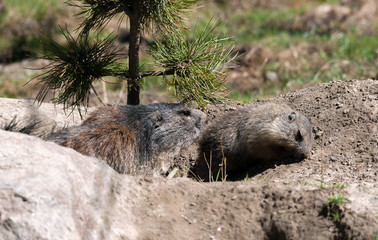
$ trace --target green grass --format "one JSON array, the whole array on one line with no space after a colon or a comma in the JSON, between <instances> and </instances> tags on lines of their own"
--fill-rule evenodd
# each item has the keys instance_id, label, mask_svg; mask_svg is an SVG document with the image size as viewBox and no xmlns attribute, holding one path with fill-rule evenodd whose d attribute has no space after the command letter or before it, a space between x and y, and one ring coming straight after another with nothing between
<instances>
[{"instance_id":1,"label":"green grass","mask_svg":"<svg viewBox=\"0 0 378 240\"><path fill-rule=\"evenodd\" d=\"M352 31L347 33L340 33L331 35L330 40L334 40L335 44L337 47L334 56L341 58L358 58L369 61L373 61L377 58L378 52L377 54L378 46L378 40L377 35L358 35Z\"/></svg>"},{"instance_id":2,"label":"green grass","mask_svg":"<svg viewBox=\"0 0 378 240\"><path fill-rule=\"evenodd\" d=\"M30 29L24 29L25 24L24 21L48 22L50 17L55 17L62 12L62 8L63 2L58 0L30 0L26 1L22 0L4 0L5 7L5 11L0 18L0 30L6 33L0 36L0 52L8 52L8 57L7 61L17 61L26 57L28 58L37 56L39 51L43 51L43 47L40 43L39 36L42 33L38 31L34 32L27 31ZM54 30L49 30L45 33L52 36L54 34ZM14 29L14 31L9 31L9 29Z\"/></svg>"},{"instance_id":3,"label":"green grass","mask_svg":"<svg viewBox=\"0 0 378 240\"><path fill-rule=\"evenodd\" d=\"M332 186L335 188L337 188L342 190L345 189L345 185L343 184L337 183Z\"/></svg>"},{"instance_id":4,"label":"green grass","mask_svg":"<svg viewBox=\"0 0 378 240\"><path fill-rule=\"evenodd\" d=\"M280 92L279 87L273 85L273 86L264 86L255 91L253 90L242 93L238 91L230 89L229 90L230 93L229 96L231 99L235 99L244 103L246 103L259 99L261 99L267 96L275 95Z\"/></svg>"},{"instance_id":5,"label":"green grass","mask_svg":"<svg viewBox=\"0 0 378 240\"><path fill-rule=\"evenodd\" d=\"M232 35L238 45L246 43L271 49L274 55L268 62L255 68L262 71L262 76L269 71L277 73L280 81L274 83L267 81L258 89L251 90L241 93L231 90L231 98L246 102L259 98L288 92L306 86L335 80L364 79L376 76L378 70L374 63L378 57L378 27L375 32L363 34L355 29L351 28L343 32L337 31L326 33L318 33L314 30L308 31L290 28L290 23L295 17L318 5L326 3L337 4L339 0L325 0L321 1L305 1L298 5L292 4L284 8L266 9L256 7L240 11L235 14L229 10L227 3L212 8L202 14L200 19L195 23L200 27L205 25L213 15L220 16L220 21L217 28L218 33ZM298 51L299 69L285 67L282 59L277 59L280 53L293 49ZM310 52L312 47L314 51Z\"/></svg>"},{"instance_id":6,"label":"green grass","mask_svg":"<svg viewBox=\"0 0 378 240\"><path fill-rule=\"evenodd\" d=\"M332 207L337 205L341 205L345 203L347 203L345 202L349 200L344 196L339 194L336 194L332 196L325 204Z\"/></svg>"},{"instance_id":7,"label":"green grass","mask_svg":"<svg viewBox=\"0 0 378 240\"><path fill-rule=\"evenodd\" d=\"M337 222L340 222L341 218L341 211L340 206L350 201L345 196L338 194L334 194L324 205L325 209L326 208L328 216L332 219Z\"/></svg>"},{"instance_id":8,"label":"green grass","mask_svg":"<svg viewBox=\"0 0 378 240\"><path fill-rule=\"evenodd\" d=\"M303 12L303 10L289 9L275 10L260 9L256 8L233 17L231 24L226 25L228 29L224 29L221 31L231 32L235 32L234 37L238 43L250 42L256 42L264 44L265 46L287 48L299 42L322 43L332 43L335 47L335 51L333 51L331 57L348 58L363 58L367 60L373 60L377 58L378 41L376 35L360 35L353 29L346 33L340 32L325 34L315 34L317 33L289 29L276 23L288 21L293 18L298 14Z\"/></svg>"},{"instance_id":9,"label":"green grass","mask_svg":"<svg viewBox=\"0 0 378 240\"><path fill-rule=\"evenodd\" d=\"M5 5L7 10L7 17L3 20L6 20L10 13L17 15L18 17L27 18L41 19L54 10L58 12L62 11L61 10L62 4L63 1L57 0L26 0L28 1L22 0L4 0Z\"/></svg>"},{"instance_id":10,"label":"green grass","mask_svg":"<svg viewBox=\"0 0 378 240\"><path fill-rule=\"evenodd\" d=\"M276 43L280 43L284 45L288 43L289 36L297 34L296 32L291 33L287 33L286 30L279 26L272 24L272 22L277 21L283 22L287 21L295 16L300 11L293 9L272 10L256 8L234 16L233 17L229 26L231 32L233 32L236 39L239 43L248 42L265 41L266 44L270 45L274 45ZM281 41L276 41L278 37Z\"/></svg>"},{"instance_id":11,"label":"green grass","mask_svg":"<svg viewBox=\"0 0 378 240\"><path fill-rule=\"evenodd\" d=\"M320 182L320 186L319 184L318 187L320 189L326 189L327 188L323 179L317 179L316 181Z\"/></svg>"}]
</instances>

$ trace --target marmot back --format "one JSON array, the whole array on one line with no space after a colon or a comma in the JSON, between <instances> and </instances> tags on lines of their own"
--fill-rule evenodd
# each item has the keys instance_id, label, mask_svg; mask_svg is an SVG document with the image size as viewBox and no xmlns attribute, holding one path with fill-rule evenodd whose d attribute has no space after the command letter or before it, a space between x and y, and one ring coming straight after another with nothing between
<instances>
[{"instance_id":1,"label":"marmot back","mask_svg":"<svg viewBox=\"0 0 378 240\"><path fill-rule=\"evenodd\" d=\"M225 114L217 119L206 128L199 139L200 151L197 161L191 171L197 176L205 180L209 180L209 164L211 159L211 174L214 176L218 173L223 157L226 158L226 170L227 176L232 178L242 172L246 173L249 168L257 164L271 162L283 159L303 159L309 155L313 142L312 128L310 122L302 113L295 111L288 106L281 104L268 103L262 105L245 107L229 113Z\"/></svg>"},{"instance_id":2,"label":"marmot back","mask_svg":"<svg viewBox=\"0 0 378 240\"><path fill-rule=\"evenodd\" d=\"M140 105L135 106L129 105L111 105L100 108L79 126L71 127L50 135L47 140L52 141L64 146L70 147L83 154L99 158L105 161L119 173L136 174L153 174L152 170L156 171L167 157L171 157L177 154L181 149L186 147L193 143L199 136L201 131L205 124L206 115L200 111L184 105L172 103L158 103L160 104Z\"/></svg>"}]
</instances>

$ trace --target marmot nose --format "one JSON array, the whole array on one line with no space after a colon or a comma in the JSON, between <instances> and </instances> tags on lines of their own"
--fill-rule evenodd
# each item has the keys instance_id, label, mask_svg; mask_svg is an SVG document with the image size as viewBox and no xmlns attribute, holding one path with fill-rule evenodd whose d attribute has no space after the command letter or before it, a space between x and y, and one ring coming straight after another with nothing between
<instances>
[{"instance_id":1,"label":"marmot nose","mask_svg":"<svg viewBox=\"0 0 378 240\"><path fill-rule=\"evenodd\" d=\"M298 142L303 141L303 137L301 131L299 130L298 129L295 135L295 140Z\"/></svg>"},{"instance_id":2,"label":"marmot nose","mask_svg":"<svg viewBox=\"0 0 378 240\"><path fill-rule=\"evenodd\" d=\"M298 159L303 159L307 158L310 154L310 151L309 150L305 150L305 148L301 147L300 147L296 150L295 157Z\"/></svg>"},{"instance_id":3,"label":"marmot nose","mask_svg":"<svg viewBox=\"0 0 378 240\"><path fill-rule=\"evenodd\" d=\"M298 153L297 155L297 159L300 159L301 160L307 157L308 156L304 153Z\"/></svg>"},{"instance_id":4,"label":"marmot nose","mask_svg":"<svg viewBox=\"0 0 378 240\"><path fill-rule=\"evenodd\" d=\"M305 151L301 153L301 157L302 159L306 158L310 155L310 151Z\"/></svg>"}]
</instances>

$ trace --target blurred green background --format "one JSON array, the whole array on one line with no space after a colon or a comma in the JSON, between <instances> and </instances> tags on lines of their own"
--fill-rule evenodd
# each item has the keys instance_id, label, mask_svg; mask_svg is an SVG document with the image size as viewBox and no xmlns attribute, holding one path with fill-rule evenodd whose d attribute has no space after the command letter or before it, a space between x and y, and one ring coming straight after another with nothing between
<instances>
[{"instance_id":1,"label":"blurred green background","mask_svg":"<svg viewBox=\"0 0 378 240\"><path fill-rule=\"evenodd\" d=\"M248 0L210 0L188 12L187 25L191 28L200 31L211 19L218 21L217 33L233 37L235 41L235 54L240 54L227 78L229 97L237 101L246 102L254 99L277 95L323 82L338 80L378 78L378 4L376 0ZM38 69L49 63L42 59L32 61L30 60L41 55L45 51L39 39L40 33L59 40L64 38L57 33L58 26L66 27L70 30L76 29L81 21L73 16L79 9L68 6L59 0L1 0L0 5L0 97L25 98L34 98L39 88L33 82L25 85L30 79L41 73ZM125 99L125 84L119 80L109 78L95 86L103 101L113 103L123 103ZM158 101L174 101L161 78L149 77L144 80L143 103ZM127 51L127 26L125 18L120 26L115 18L98 37L102 38L109 34L118 35L117 45ZM154 70L152 58L143 52L146 44L142 45L141 60L143 70ZM144 36L147 41L152 40L153 35L150 30ZM100 103L94 98L92 105Z\"/></svg>"}]
</instances>

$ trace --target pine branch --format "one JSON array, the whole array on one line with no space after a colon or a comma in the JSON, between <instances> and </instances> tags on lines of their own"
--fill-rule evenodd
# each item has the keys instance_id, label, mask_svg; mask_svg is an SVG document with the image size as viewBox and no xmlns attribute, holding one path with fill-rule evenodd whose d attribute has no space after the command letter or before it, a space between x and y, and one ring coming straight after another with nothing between
<instances>
[{"instance_id":1,"label":"pine branch","mask_svg":"<svg viewBox=\"0 0 378 240\"><path fill-rule=\"evenodd\" d=\"M175 88L176 96L182 101L195 101L199 106L204 107L207 103L223 101L223 93L225 92L224 83L230 63L234 58L230 56L233 50L232 40L229 38L223 38L213 33L217 25L211 26L211 21L204 30L198 34L196 38L188 33L177 30L170 33L163 33L160 41L155 42L149 46L149 51L156 61L158 67L165 69L170 69L174 71L173 78L167 83Z\"/></svg>"},{"instance_id":2,"label":"pine branch","mask_svg":"<svg viewBox=\"0 0 378 240\"><path fill-rule=\"evenodd\" d=\"M96 41L91 44L88 35L81 35L76 39L65 30L60 29L61 33L65 36L67 43L64 45L60 44L52 39L47 38L42 41L48 53L41 58L50 60L52 62L43 68L46 72L33 78L38 79L38 83L42 83L42 87L37 96L36 100L41 103L45 98L48 92L52 89L54 96L54 102L64 104L64 108L72 107L73 108L83 105L87 108L91 89L97 95L93 85L95 81L105 76L111 76L116 72L120 71L119 65L115 62L120 58L120 54L117 53L117 49L113 47L112 42L114 40L109 37L102 41Z\"/></svg>"},{"instance_id":3,"label":"pine branch","mask_svg":"<svg viewBox=\"0 0 378 240\"><path fill-rule=\"evenodd\" d=\"M71 6L79 7L81 10L77 15L77 16L85 18L79 27L81 30L81 34L86 35L88 34L90 30L96 30L96 31L100 30L115 16L119 14L123 14L129 7L129 1L115 0L70 0L66 3Z\"/></svg>"},{"instance_id":4,"label":"pine branch","mask_svg":"<svg viewBox=\"0 0 378 240\"><path fill-rule=\"evenodd\" d=\"M85 34L92 30L101 30L110 20L110 19L119 14L127 15L129 17L135 14L136 10L139 14L139 18L142 30L154 24L154 29L162 29L164 30L177 28L178 26L182 25L183 17L184 12L199 2L200 0L136 0L75 0L68 0L69 5L78 7L82 10L77 15L84 18L84 20L80 26L81 31ZM77 4L78 1L82 4Z\"/></svg>"},{"instance_id":5,"label":"pine branch","mask_svg":"<svg viewBox=\"0 0 378 240\"><path fill-rule=\"evenodd\" d=\"M175 29L183 25L184 15L185 10L187 10L199 3L199 0L179 0L181 1L173 0L142 0L142 8L142 23L144 27L149 26L152 22L153 26L161 31L166 31L171 29Z\"/></svg>"}]
</instances>

